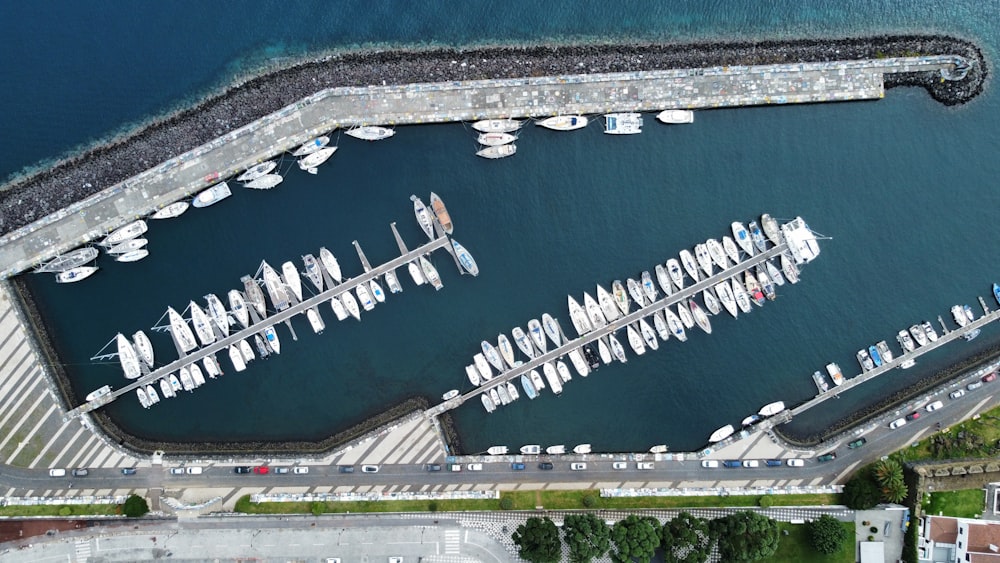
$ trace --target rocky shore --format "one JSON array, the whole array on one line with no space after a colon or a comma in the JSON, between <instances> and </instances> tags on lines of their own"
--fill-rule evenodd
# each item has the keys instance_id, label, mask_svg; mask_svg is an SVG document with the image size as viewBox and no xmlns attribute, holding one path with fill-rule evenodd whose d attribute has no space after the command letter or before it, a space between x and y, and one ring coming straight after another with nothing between
<instances>
[{"instance_id":1,"label":"rocky shore","mask_svg":"<svg viewBox=\"0 0 1000 563\"><path fill-rule=\"evenodd\" d=\"M522 47L358 52L303 62L244 81L192 107L159 120L138 131L64 161L33 176L17 179L0 190L0 234L9 233L56 211L314 93L332 87L505 78L552 75L799 62L811 62L926 54L959 54L977 62L964 80L941 82L937 74L917 73L887 77L886 87L916 86L925 88L934 99L946 105L964 104L982 92L989 71L981 50L970 41L934 35L929 36L879 36L862 38L726 43L608 45L602 44Z\"/></svg>"}]
</instances>

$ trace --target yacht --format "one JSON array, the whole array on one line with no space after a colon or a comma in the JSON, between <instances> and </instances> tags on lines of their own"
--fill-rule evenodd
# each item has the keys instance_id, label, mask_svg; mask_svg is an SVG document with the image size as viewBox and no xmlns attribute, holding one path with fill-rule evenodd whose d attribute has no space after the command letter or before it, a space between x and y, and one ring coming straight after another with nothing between
<instances>
[{"instance_id":1,"label":"yacht","mask_svg":"<svg viewBox=\"0 0 1000 563\"><path fill-rule=\"evenodd\" d=\"M657 300L658 294L656 287L652 280L651 274L647 271L643 271L641 275L641 286L650 304Z\"/></svg>"},{"instance_id":2,"label":"yacht","mask_svg":"<svg viewBox=\"0 0 1000 563\"><path fill-rule=\"evenodd\" d=\"M297 268L291 261L287 261L282 264L282 273L285 284L291 290L300 303L302 301L303 297L301 281Z\"/></svg>"},{"instance_id":3,"label":"yacht","mask_svg":"<svg viewBox=\"0 0 1000 563\"><path fill-rule=\"evenodd\" d=\"M489 364L482 353L476 353L473 358L475 367L479 373L480 377L483 381L489 381L494 376Z\"/></svg>"},{"instance_id":4,"label":"yacht","mask_svg":"<svg viewBox=\"0 0 1000 563\"><path fill-rule=\"evenodd\" d=\"M598 349L601 360L605 365L610 364L613 360L613 356L610 348L603 338L598 340Z\"/></svg>"},{"instance_id":5,"label":"yacht","mask_svg":"<svg viewBox=\"0 0 1000 563\"><path fill-rule=\"evenodd\" d=\"M739 264L740 260L740 251L738 246L730 236L726 235L722 239L723 250L728 257L732 260L734 264Z\"/></svg>"},{"instance_id":6,"label":"yacht","mask_svg":"<svg viewBox=\"0 0 1000 563\"><path fill-rule=\"evenodd\" d=\"M244 293L247 301L256 311L261 318L266 318L266 305L263 292L255 279L249 276L245 276L240 279L244 284ZM247 315L249 318L249 310Z\"/></svg>"},{"instance_id":7,"label":"yacht","mask_svg":"<svg viewBox=\"0 0 1000 563\"><path fill-rule=\"evenodd\" d=\"M572 449L575 454L587 454L591 453L591 444L579 444Z\"/></svg>"},{"instance_id":8,"label":"yacht","mask_svg":"<svg viewBox=\"0 0 1000 563\"><path fill-rule=\"evenodd\" d=\"M572 376L568 367L564 361L560 360L556 360L556 370L559 376L560 380L564 383L568 382L572 380Z\"/></svg>"},{"instance_id":9,"label":"yacht","mask_svg":"<svg viewBox=\"0 0 1000 563\"><path fill-rule=\"evenodd\" d=\"M661 264L657 264L654 269L660 287L664 292L666 296L670 296L673 291L673 285L665 267Z\"/></svg>"},{"instance_id":10,"label":"yacht","mask_svg":"<svg viewBox=\"0 0 1000 563\"><path fill-rule=\"evenodd\" d=\"M229 333L229 318L226 310L220 299L214 294L209 294L205 296L209 314L216 327L220 330L224 337L228 337Z\"/></svg>"},{"instance_id":11,"label":"yacht","mask_svg":"<svg viewBox=\"0 0 1000 563\"><path fill-rule=\"evenodd\" d=\"M909 333L905 330L900 330L897 334L897 340L903 348L905 352L912 352L915 350L915 346L914 342Z\"/></svg>"},{"instance_id":12,"label":"yacht","mask_svg":"<svg viewBox=\"0 0 1000 563\"><path fill-rule=\"evenodd\" d=\"M539 391L545 388L545 383L540 372L538 370L532 369L529 375L532 383L535 389Z\"/></svg>"},{"instance_id":13,"label":"yacht","mask_svg":"<svg viewBox=\"0 0 1000 563\"><path fill-rule=\"evenodd\" d=\"M661 340L666 341L670 338L670 330L661 311L656 311L653 315L654 326Z\"/></svg>"},{"instance_id":14,"label":"yacht","mask_svg":"<svg viewBox=\"0 0 1000 563\"><path fill-rule=\"evenodd\" d=\"M812 374L812 378L820 394L827 392L829 390L829 386L827 382L820 371L816 371Z\"/></svg>"},{"instance_id":15,"label":"yacht","mask_svg":"<svg viewBox=\"0 0 1000 563\"><path fill-rule=\"evenodd\" d=\"M144 247L148 244L148 239L142 238L137 238L124 241L111 247L106 251L110 255L119 255L142 249Z\"/></svg>"},{"instance_id":16,"label":"yacht","mask_svg":"<svg viewBox=\"0 0 1000 563\"><path fill-rule=\"evenodd\" d=\"M276 310L281 311L289 306L289 298L286 290L286 286L280 277L269 264L263 261L262 271L266 289Z\"/></svg>"},{"instance_id":17,"label":"yacht","mask_svg":"<svg viewBox=\"0 0 1000 563\"><path fill-rule=\"evenodd\" d=\"M323 266L331 277L334 282L341 283L342 281L342 273L338 262L332 253L324 247L320 247L320 260Z\"/></svg>"},{"instance_id":18,"label":"yacht","mask_svg":"<svg viewBox=\"0 0 1000 563\"><path fill-rule=\"evenodd\" d=\"M766 243L764 235L756 221L751 221L748 225L749 234L754 245L761 254L767 250Z\"/></svg>"},{"instance_id":19,"label":"yacht","mask_svg":"<svg viewBox=\"0 0 1000 563\"><path fill-rule=\"evenodd\" d=\"M237 176L236 181L241 182L249 182L269 174L277 167L277 162L272 160L260 163L248 169L238 176Z\"/></svg>"},{"instance_id":20,"label":"yacht","mask_svg":"<svg viewBox=\"0 0 1000 563\"><path fill-rule=\"evenodd\" d=\"M607 323L606 317L595 299L586 292L584 294L584 307L591 325L594 330L605 327Z\"/></svg>"},{"instance_id":21,"label":"yacht","mask_svg":"<svg viewBox=\"0 0 1000 563\"><path fill-rule=\"evenodd\" d=\"M136 391L139 401L142 407L148 409L151 404L149 400L145 390L143 387L138 387Z\"/></svg>"},{"instance_id":22,"label":"yacht","mask_svg":"<svg viewBox=\"0 0 1000 563\"><path fill-rule=\"evenodd\" d=\"M416 261L412 261L407 264L407 268L409 273L415 284L415 285L420 286L426 283L420 268Z\"/></svg>"},{"instance_id":23,"label":"yacht","mask_svg":"<svg viewBox=\"0 0 1000 563\"><path fill-rule=\"evenodd\" d=\"M393 129L377 126L360 126L343 131L348 135L361 140L372 141L377 141L386 139L391 137L396 133Z\"/></svg>"},{"instance_id":24,"label":"yacht","mask_svg":"<svg viewBox=\"0 0 1000 563\"><path fill-rule=\"evenodd\" d=\"M659 342L656 334L652 328L645 319L640 319L638 322L640 335L648 348L654 350L658 350L659 346Z\"/></svg>"},{"instance_id":25,"label":"yacht","mask_svg":"<svg viewBox=\"0 0 1000 563\"><path fill-rule=\"evenodd\" d=\"M729 266L726 254L722 245L715 238L709 238L705 243L712 260L721 270L726 270Z\"/></svg>"},{"instance_id":26,"label":"yacht","mask_svg":"<svg viewBox=\"0 0 1000 563\"><path fill-rule=\"evenodd\" d=\"M547 313L542 314L542 326L545 333L557 348L562 345L561 332L557 323L553 317Z\"/></svg>"},{"instance_id":27,"label":"yacht","mask_svg":"<svg viewBox=\"0 0 1000 563\"><path fill-rule=\"evenodd\" d=\"M686 329L693 328L695 324L695 320L688 307L683 303L677 303L677 315L683 324Z\"/></svg>"},{"instance_id":28,"label":"yacht","mask_svg":"<svg viewBox=\"0 0 1000 563\"><path fill-rule=\"evenodd\" d=\"M326 147L318 150L302 158L297 162L301 170L304 170L312 174L316 174L318 166L326 162L337 150L337 146L332 147Z\"/></svg>"},{"instance_id":29,"label":"yacht","mask_svg":"<svg viewBox=\"0 0 1000 563\"><path fill-rule=\"evenodd\" d=\"M583 355L580 349L573 349L568 352L568 356L578 374L584 377L588 376L590 372L590 368Z\"/></svg>"},{"instance_id":30,"label":"yacht","mask_svg":"<svg viewBox=\"0 0 1000 563\"><path fill-rule=\"evenodd\" d=\"M421 255L418 259L425 279L437 290L443 289L443 284L440 279L439 274L430 261Z\"/></svg>"},{"instance_id":31,"label":"yacht","mask_svg":"<svg viewBox=\"0 0 1000 563\"><path fill-rule=\"evenodd\" d=\"M748 256L753 256L755 253L753 244L748 231L742 223L737 221L731 224L731 228L735 242L737 243Z\"/></svg>"},{"instance_id":32,"label":"yacht","mask_svg":"<svg viewBox=\"0 0 1000 563\"><path fill-rule=\"evenodd\" d=\"M684 325L678 316L669 308L664 308L663 312L665 316L667 324L671 332L679 341L684 342L688 339L685 332Z\"/></svg>"},{"instance_id":33,"label":"yacht","mask_svg":"<svg viewBox=\"0 0 1000 563\"><path fill-rule=\"evenodd\" d=\"M930 322L924 321L922 324L922 328L923 328L927 337L930 342L934 342L938 340L938 335L934 328Z\"/></svg>"},{"instance_id":34,"label":"yacht","mask_svg":"<svg viewBox=\"0 0 1000 563\"><path fill-rule=\"evenodd\" d=\"M489 146L480 150L475 153L478 156L488 159L499 159L511 156L516 153L516 144L506 144L508 145L494 146Z\"/></svg>"},{"instance_id":35,"label":"yacht","mask_svg":"<svg viewBox=\"0 0 1000 563\"><path fill-rule=\"evenodd\" d=\"M236 372L243 372L246 368L246 364L240 351L238 347L234 345L230 345L228 349L228 354Z\"/></svg>"},{"instance_id":36,"label":"yacht","mask_svg":"<svg viewBox=\"0 0 1000 563\"><path fill-rule=\"evenodd\" d=\"M643 124L643 120L641 114L637 113L612 113L604 116L605 120L605 128L604 133L609 134L619 135L636 134L641 133L641 128Z\"/></svg>"},{"instance_id":37,"label":"yacht","mask_svg":"<svg viewBox=\"0 0 1000 563\"><path fill-rule=\"evenodd\" d=\"M833 382L835 386L839 386L844 383L844 379L840 368L838 364L834 363L830 363L826 365L826 370L830 378Z\"/></svg>"},{"instance_id":38,"label":"yacht","mask_svg":"<svg viewBox=\"0 0 1000 563\"><path fill-rule=\"evenodd\" d=\"M704 243L695 244L694 251L695 249L695 256L699 265L706 275L710 277L713 273L713 263L706 244Z\"/></svg>"},{"instance_id":39,"label":"yacht","mask_svg":"<svg viewBox=\"0 0 1000 563\"><path fill-rule=\"evenodd\" d=\"M458 242L452 238L451 243L460 263L465 271L474 276L478 276L479 271L477 263L469 252Z\"/></svg>"},{"instance_id":40,"label":"yacht","mask_svg":"<svg viewBox=\"0 0 1000 563\"><path fill-rule=\"evenodd\" d=\"M963 307L959 305L956 305L951 308L951 312L955 321L960 327L964 327L968 324L969 320L965 313Z\"/></svg>"},{"instance_id":41,"label":"yacht","mask_svg":"<svg viewBox=\"0 0 1000 563\"><path fill-rule=\"evenodd\" d=\"M394 270L389 270L384 274L384 278L386 283L390 290L390 292L394 294L402 292L402 288L399 282Z\"/></svg>"},{"instance_id":42,"label":"yacht","mask_svg":"<svg viewBox=\"0 0 1000 563\"><path fill-rule=\"evenodd\" d=\"M148 226L144 220L138 220L119 228L111 233L104 239L99 244L106 247L112 247L125 241L136 238L148 231Z\"/></svg>"},{"instance_id":43,"label":"yacht","mask_svg":"<svg viewBox=\"0 0 1000 563\"><path fill-rule=\"evenodd\" d=\"M119 255L114 259L118 262L122 262L124 263L135 262L141 260L149 256L149 251L145 249L141 249L128 252Z\"/></svg>"},{"instance_id":44,"label":"yacht","mask_svg":"<svg viewBox=\"0 0 1000 563\"><path fill-rule=\"evenodd\" d=\"M764 262L766 270L769 276L774 283L778 286L783 286L785 282L784 276L782 275L781 271L778 267L773 264L771 260L768 260Z\"/></svg>"},{"instance_id":45,"label":"yacht","mask_svg":"<svg viewBox=\"0 0 1000 563\"><path fill-rule=\"evenodd\" d=\"M302 256L305 269L304 274L316 288L318 292L322 292L324 287L323 282L322 272L318 262L312 254L307 254Z\"/></svg>"},{"instance_id":46,"label":"yacht","mask_svg":"<svg viewBox=\"0 0 1000 563\"><path fill-rule=\"evenodd\" d=\"M597 288L597 296L599 304L606 320L612 322L616 320L620 317L620 312L612 295L598 283Z\"/></svg>"},{"instance_id":47,"label":"yacht","mask_svg":"<svg viewBox=\"0 0 1000 563\"><path fill-rule=\"evenodd\" d=\"M926 333L920 325L915 324L909 327L909 331L913 338L919 346L923 346L928 344Z\"/></svg>"},{"instance_id":48,"label":"yacht","mask_svg":"<svg viewBox=\"0 0 1000 563\"><path fill-rule=\"evenodd\" d=\"M711 335L712 329L708 316L697 304L693 299L689 299L688 304L690 308L690 312L698 326L707 333Z\"/></svg>"},{"instance_id":49,"label":"yacht","mask_svg":"<svg viewBox=\"0 0 1000 563\"><path fill-rule=\"evenodd\" d=\"M472 124L472 128L477 131L483 133L510 133L518 130L523 124L523 122L511 119L491 119L489 120L481 120Z\"/></svg>"},{"instance_id":50,"label":"yacht","mask_svg":"<svg viewBox=\"0 0 1000 563\"><path fill-rule=\"evenodd\" d=\"M383 290L376 280L373 279L368 282L371 294L374 298L377 303L385 303L385 295Z\"/></svg>"},{"instance_id":51,"label":"yacht","mask_svg":"<svg viewBox=\"0 0 1000 563\"><path fill-rule=\"evenodd\" d=\"M248 342L245 340L240 340L237 344L242 355L244 359L247 364L255 359L252 349Z\"/></svg>"},{"instance_id":52,"label":"yacht","mask_svg":"<svg viewBox=\"0 0 1000 563\"><path fill-rule=\"evenodd\" d=\"M555 395L560 395L563 389L562 382L559 377L556 369L551 362L544 362L542 366L545 379L549 387Z\"/></svg>"},{"instance_id":53,"label":"yacht","mask_svg":"<svg viewBox=\"0 0 1000 563\"><path fill-rule=\"evenodd\" d=\"M714 443L724 440L732 435L736 431L732 425L727 425L718 429L712 433L709 439L709 442Z\"/></svg>"},{"instance_id":54,"label":"yacht","mask_svg":"<svg viewBox=\"0 0 1000 563\"><path fill-rule=\"evenodd\" d=\"M770 215L765 213L761 215L761 223L764 233L767 237L775 246L780 245L783 241L779 226L776 220L771 217Z\"/></svg>"},{"instance_id":55,"label":"yacht","mask_svg":"<svg viewBox=\"0 0 1000 563\"><path fill-rule=\"evenodd\" d=\"M325 329L325 324L318 312L315 308L310 308L306 310L306 315L311 327L316 334L322 334Z\"/></svg>"},{"instance_id":56,"label":"yacht","mask_svg":"<svg viewBox=\"0 0 1000 563\"><path fill-rule=\"evenodd\" d=\"M712 315L718 315L721 311L721 306L719 300L710 288L705 288L702 293L703 300L706 307Z\"/></svg>"},{"instance_id":57,"label":"yacht","mask_svg":"<svg viewBox=\"0 0 1000 563\"><path fill-rule=\"evenodd\" d=\"M119 332L116 337L118 358L127 379L135 379L141 376L142 372L137 354L131 342Z\"/></svg>"},{"instance_id":58,"label":"yacht","mask_svg":"<svg viewBox=\"0 0 1000 563\"><path fill-rule=\"evenodd\" d=\"M667 259L666 268L671 279L677 288L683 289L684 285L684 275L679 262L676 258Z\"/></svg>"},{"instance_id":59,"label":"yacht","mask_svg":"<svg viewBox=\"0 0 1000 563\"><path fill-rule=\"evenodd\" d=\"M296 157L308 155L320 150L327 146L330 141L330 137L326 136L320 136L304 143L294 151L291 154Z\"/></svg>"},{"instance_id":60,"label":"yacht","mask_svg":"<svg viewBox=\"0 0 1000 563\"><path fill-rule=\"evenodd\" d=\"M340 298L336 297L332 297L330 301L331 308L333 311L338 321L342 321L346 319L348 315L348 313L343 303Z\"/></svg>"},{"instance_id":61,"label":"yacht","mask_svg":"<svg viewBox=\"0 0 1000 563\"><path fill-rule=\"evenodd\" d=\"M280 354L281 346L273 325L265 328L263 332L264 338L268 347L276 354Z\"/></svg>"},{"instance_id":62,"label":"yacht","mask_svg":"<svg viewBox=\"0 0 1000 563\"><path fill-rule=\"evenodd\" d=\"M430 197L431 207L439 224L441 225L443 231L449 235L453 233L453 222L441 198L433 192L431 192Z\"/></svg>"},{"instance_id":63,"label":"yacht","mask_svg":"<svg viewBox=\"0 0 1000 563\"><path fill-rule=\"evenodd\" d=\"M589 121L587 117L579 115L560 115L546 118L535 123L539 126L558 131L570 131L580 129L587 126Z\"/></svg>"},{"instance_id":64,"label":"yacht","mask_svg":"<svg viewBox=\"0 0 1000 563\"><path fill-rule=\"evenodd\" d=\"M764 294L767 299L772 301L777 298L774 286L770 277L765 270L759 264L756 268L756 273L757 279Z\"/></svg>"},{"instance_id":65,"label":"yacht","mask_svg":"<svg viewBox=\"0 0 1000 563\"><path fill-rule=\"evenodd\" d=\"M172 307L168 307L167 311L170 325L170 330L173 337L179 348L185 353L189 352L197 347L197 343L189 325Z\"/></svg>"},{"instance_id":66,"label":"yacht","mask_svg":"<svg viewBox=\"0 0 1000 563\"><path fill-rule=\"evenodd\" d=\"M275 187L283 182L283 177L277 174L268 174L243 184L245 188L262 190L271 189Z\"/></svg>"},{"instance_id":67,"label":"yacht","mask_svg":"<svg viewBox=\"0 0 1000 563\"><path fill-rule=\"evenodd\" d=\"M627 339L630 346L637 355L643 355L646 351L643 339L637 331L631 325L627 325L626 330Z\"/></svg>"},{"instance_id":68,"label":"yacht","mask_svg":"<svg viewBox=\"0 0 1000 563\"><path fill-rule=\"evenodd\" d=\"M608 334L608 342L612 353L615 359L622 363L627 363L627 358L625 354L624 348L622 345L613 334Z\"/></svg>"},{"instance_id":69,"label":"yacht","mask_svg":"<svg viewBox=\"0 0 1000 563\"><path fill-rule=\"evenodd\" d=\"M166 398L174 398L176 395L167 378L159 379L159 385L161 394Z\"/></svg>"},{"instance_id":70,"label":"yacht","mask_svg":"<svg viewBox=\"0 0 1000 563\"><path fill-rule=\"evenodd\" d=\"M489 342L485 340L481 342L481 348L486 359L497 371L501 373L505 371L505 368L502 360L496 349Z\"/></svg>"},{"instance_id":71,"label":"yacht","mask_svg":"<svg viewBox=\"0 0 1000 563\"><path fill-rule=\"evenodd\" d=\"M565 445L555 445L554 446L550 446L546 448L546 454L553 455L561 455L565 454Z\"/></svg>"},{"instance_id":72,"label":"yacht","mask_svg":"<svg viewBox=\"0 0 1000 563\"><path fill-rule=\"evenodd\" d=\"M528 358L535 358L535 351L528 337L521 327L516 327L511 331L516 345Z\"/></svg>"},{"instance_id":73,"label":"yacht","mask_svg":"<svg viewBox=\"0 0 1000 563\"><path fill-rule=\"evenodd\" d=\"M545 336L540 322L536 319L531 319L528 324L528 334L539 351L543 354L547 352L547 345Z\"/></svg>"},{"instance_id":74,"label":"yacht","mask_svg":"<svg viewBox=\"0 0 1000 563\"><path fill-rule=\"evenodd\" d=\"M694 119L694 112L690 110L676 109L672 109L668 110L663 110L656 115L656 119L661 122L667 124L684 124L693 123Z\"/></svg>"},{"instance_id":75,"label":"yacht","mask_svg":"<svg viewBox=\"0 0 1000 563\"><path fill-rule=\"evenodd\" d=\"M496 407L489 395L490 394L484 393L480 395L481 401L485 409L489 414L495 411Z\"/></svg>"},{"instance_id":76,"label":"yacht","mask_svg":"<svg viewBox=\"0 0 1000 563\"><path fill-rule=\"evenodd\" d=\"M205 384L206 380L200 368L196 363L192 363L189 367L190 374L195 388L199 387Z\"/></svg>"},{"instance_id":77,"label":"yacht","mask_svg":"<svg viewBox=\"0 0 1000 563\"><path fill-rule=\"evenodd\" d=\"M501 333L498 337L498 344L497 348L499 351L501 356L508 366L513 367L515 366L514 350L507 336Z\"/></svg>"},{"instance_id":78,"label":"yacht","mask_svg":"<svg viewBox=\"0 0 1000 563\"><path fill-rule=\"evenodd\" d=\"M741 310L745 313L749 313L751 310L751 302L745 288L736 277L730 279L732 287L734 299Z\"/></svg>"},{"instance_id":79,"label":"yacht","mask_svg":"<svg viewBox=\"0 0 1000 563\"><path fill-rule=\"evenodd\" d=\"M585 311L580 305L572 296L568 296L568 304L570 317L574 327L580 336L582 336L590 332L592 328Z\"/></svg>"},{"instance_id":80,"label":"yacht","mask_svg":"<svg viewBox=\"0 0 1000 563\"><path fill-rule=\"evenodd\" d=\"M690 251L684 249L679 252L682 265L687 274L691 277L694 282L700 281L700 276L697 263Z\"/></svg>"},{"instance_id":81,"label":"yacht","mask_svg":"<svg viewBox=\"0 0 1000 563\"><path fill-rule=\"evenodd\" d=\"M191 318L195 333L204 347L215 342L215 334L212 328L210 319L203 309L193 301L188 304L191 312Z\"/></svg>"},{"instance_id":82,"label":"yacht","mask_svg":"<svg viewBox=\"0 0 1000 563\"><path fill-rule=\"evenodd\" d=\"M623 316L628 315L630 303L629 300L628 295L621 281L619 280L615 280L612 285L612 295L616 303Z\"/></svg>"},{"instance_id":83,"label":"yacht","mask_svg":"<svg viewBox=\"0 0 1000 563\"><path fill-rule=\"evenodd\" d=\"M856 356L864 372L876 368L871 358L868 353L866 349L862 349L857 352Z\"/></svg>"},{"instance_id":84,"label":"yacht","mask_svg":"<svg viewBox=\"0 0 1000 563\"><path fill-rule=\"evenodd\" d=\"M717 296L723 307L735 318L738 316L738 311L737 306L731 285L726 282L721 282L715 286Z\"/></svg>"},{"instance_id":85,"label":"yacht","mask_svg":"<svg viewBox=\"0 0 1000 563\"><path fill-rule=\"evenodd\" d=\"M365 311L369 311L374 310L375 304L365 284L358 284L355 288L355 292L357 296L358 302Z\"/></svg>"},{"instance_id":86,"label":"yacht","mask_svg":"<svg viewBox=\"0 0 1000 563\"><path fill-rule=\"evenodd\" d=\"M465 366L466 375L470 382L474 386L479 386L482 381L478 369L472 364Z\"/></svg>"},{"instance_id":87,"label":"yacht","mask_svg":"<svg viewBox=\"0 0 1000 563\"><path fill-rule=\"evenodd\" d=\"M154 351L151 342L145 333L141 329L133 334L134 347L137 353L139 359L143 361L147 367L152 367L154 363Z\"/></svg>"},{"instance_id":88,"label":"yacht","mask_svg":"<svg viewBox=\"0 0 1000 563\"><path fill-rule=\"evenodd\" d=\"M34 269L34 273L54 273L65 272L81 266L97 258L99 252L97 248L89 246L80 248L58 256L46 263Z\"/></svg>"},{"instance_id":89,"label":"yacht","mask_svg":"<svg viewBox=\"0 0 1000 563\"><path fill-rule=\"evenodd\" d=\"M800 216L781 226L781 231L783 239L787 245L788 249L795 264L808 263L817 257L820 251L815 233L810 230L808 226Z\"/></svg>"},{"instance_id":90,"label":"yacht","mask_svg":"<svg viewBox=\"0 0 1000 563\"><path fill-rule=\"evenodd\" d=\"M432 240L436 237L434 235L433 222L431 212L424 204L420 198L412 194L410 198L413 203L415 216L419 225L428 237Z\"/></svg>"},{"instance_id":91,"label":"yacht","mask_svg":"<svg viewBox=\"0 0 1000 563\"><path fill-rule=\"evenodd\" d=\"M762 307L765 301L765 297L758 281L754 276L749 269L745 271L744 278L745 287L749 296L754 304Z\"/></svg>"},{"instance_id":92,"label":"yacht","mask_svg":"<svg viewBox=\"0 0 1000 563\"><path fill-rule=\"evenodd\" d=\"M878 351L880 356L884 363L891 363L894 358L893 354L887 343L883 340L876 343L876 348Z\"/></svg>"},{"instance_id":93,"label":"yacht","mask_svg":"<svg viewBox=\"0 0 1000 563\"><path fill-rule=\"evenodd\" d=\"M180 368L180 377L179 377L182 387L184 391L192 392L194 390L195 386L188 367L185 366Z\"/></svg>"},{"instance_id":94,"label":"yacht","mask_svg":"<svg viewBox=\"0 0 1000 563\"><path fill-rule=\"evenodd\" d=\"M150 216L151 219L159 220L173 218L180 216L191 206L187 201L179 201L170 204L162 208Z\"/></svg>"},{"instance_id":95,"label":"yacht","mask_svg":"<svg viewBox=\"0 0 1000 563\"><path fill-rule=\"evenodd\" d=\"M214 355L208 355L203 358L202 362L204 366L205 370L209 377L213 379L223 374L222 373L221 369Z\"/></svg>"},{"instance_id":96,"label":"yacht","mask_svg":"<svg viewBox=\"0 0 1000 563\"><path fill-rule=\"evenodd\" d=\"M517 140L517 137L509 133L480 133L477 138L477 142L481 145L486 146L499 146L509 144Z\"/></svg>"},{"instance_id":97,"label":"yacht","mask_svg":"<svg viewBox=\"0 0 1000 563\"><path fill-rule=\"evenodd\" d=\"M222 182L212 186L209 188L200 192L192 201L192 206L196 208L202 208L210 206L231 196L231 190L226 182Z\"/></svg>"}]
</instances>

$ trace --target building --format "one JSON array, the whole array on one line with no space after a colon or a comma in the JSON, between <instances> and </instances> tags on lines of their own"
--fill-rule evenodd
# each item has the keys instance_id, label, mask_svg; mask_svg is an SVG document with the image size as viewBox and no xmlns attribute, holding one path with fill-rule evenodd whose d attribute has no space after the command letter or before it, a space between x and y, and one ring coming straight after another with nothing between
<instances>
[{"instance_id":1,"label":"building","mask_svg":"<svg viewBox=\"0 0 1000 563\"><path fill-rule=\"evenodd\" d=\"M972 519L937 516L925 516L922 520L918 545L919 562L948 563L997 563L1000 559L1000 523Z\"/></svg>"}]
</instances>

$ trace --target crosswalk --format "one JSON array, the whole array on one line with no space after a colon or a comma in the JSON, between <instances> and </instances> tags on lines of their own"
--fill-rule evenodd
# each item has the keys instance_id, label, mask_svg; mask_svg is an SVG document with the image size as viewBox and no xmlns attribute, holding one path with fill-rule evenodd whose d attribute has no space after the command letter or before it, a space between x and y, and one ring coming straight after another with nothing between
<instances>
[{"instance_id":1,"label":"crosswalk","mask_svg":"<svg viewBox=\"0 0 1000 563\"><path fill-rule=\"evenodd\" d=\"M85 541L78 541L75 545L75 561L82 563L86 563L91 556L92 552L91 544L89 540Z\"/></svg>"},{"instance_id":2,"label":"crosswalk","mask_svg":"<svg viewBox=\"0 0 1000 563\"><path fill-rule=\"evenodd\" d=\"M445 554L449 555L460 554L460 546L461 536L459 530L445 530Z\"/></svg>"}]
</instances>

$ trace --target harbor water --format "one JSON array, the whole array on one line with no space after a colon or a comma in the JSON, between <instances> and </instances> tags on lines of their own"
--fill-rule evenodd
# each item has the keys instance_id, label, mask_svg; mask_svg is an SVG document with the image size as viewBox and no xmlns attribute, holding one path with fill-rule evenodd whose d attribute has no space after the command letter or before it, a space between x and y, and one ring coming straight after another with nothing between
<instances>
[{"instance_id":1,"label":"harbor water","mask_svg":"<svg viewBox=\"0 0 1000 563\"><path fill-rule=\"evenodd\" d=\"M464 369L484 340L549 312L571 332L565 297L638 275L708 237L722 237L733 220L750 221L764 211L784 220L799 215L824 236L820 258L803 267L801 283L781 288L777 300L738 318L714 317L712 336L693 331L687 343L669 342L656 351L572 380L558 398L547 391L487 415L477 400L454 411L465 451L481 451L492 445L592 443L595 451L643 450L660 443L676 451L698 449L716 427L737 422L770 401L801 402L817 392L809 374L836 360L848 375L858 372L854 351L884 338L894 347L897 330L940 315L952 326L948 308L990 294L990 283L1000 279L992 235L996 218L1000 106L993 85L966 107L944 108L918 89L889 90L884 101L701 111L692 125L664 126L648 116L641 136L602 135L599 118L584 130L562 134L526 125L515 157L492 162L475 157L475 132L463 124L400 127L392 140L369 144L334 133L338 153L312 177L286 158L279 167L286 182L267 192L234 187L234 195L220 204L149 225L149 259L121 265L102 255L100 273L80 284L56 285L49 275L29 280L79 397L105 384L125 384L118 363L88 360L117 333L150 328L167 308L233 289L265 259L274 267L327 246L349 276L362 272L350 241L358 240L373 264L398 255L388 224L394 220L411 248L426 240L414 220L409 195L440 194L455 221L455 237L477 258L480 277L460 276L450 257L439 251L434 259L446 286L438 293L399 272L405 289L356 321L337 322L328 307L321 308L327 331L315 336L304 317L293 320L298 341L281 324L282 353L237 374L220 354L225 376L146 411L130 396L105 408L127 430L150 439L237 441L323 438L418 393L437 401L446 390L469 388ZM813 2L766 9L720 2L676 13L657 3L626 17L601 4L592 10L566 7L566 18L549 18L526 5L502 14L488 11L453 20L435 12L403 18L397 13L301 14L284 4L266 3L278 28L239 25L245 11L201 15L190 31L209 42L186 41L185 51L164 49L166 38L129 31L138 15L123 13L106 24L140 53L156 50L159 56L119 66L110 80L111 63L134 54L100 53L97 41L74 47L108 63L90 67L58 53L70 46L55 40L45 62L27 51L3 62L21 82L45 80L41 94L16 85L0 94L4 112L4 175L187 101L268 58L360 44L535 42L552 39L699 39L850 35L886 31L945 31L980 41L995 61L997 7L893 2L876 13L862 3ZM927 356L909 371L895 370L795 420L795 429L807 434L970 353L996 343L1000 333L992 326L972 343L959 342ZM159 363L176 357L168 336L152 336ZM200 21L224 21L233 31L223 37L197 29ZM191 18L180 3L154 7L163 18ZM22 23L38 16L15 6ZM314 21L330 21L321 36Z\"/></svg>"}]
</instances>

